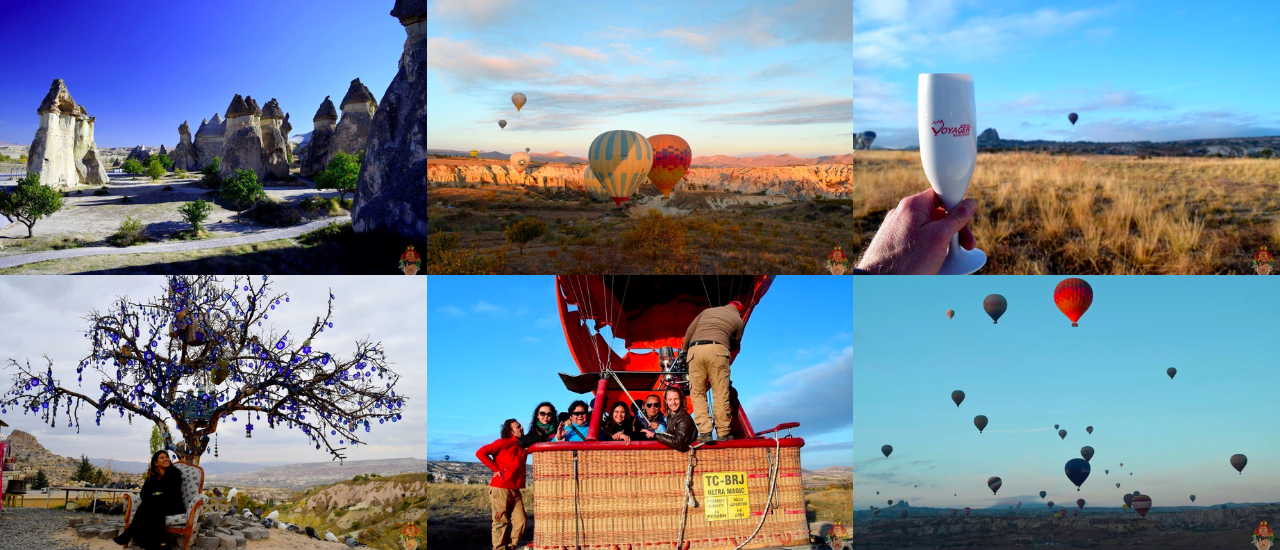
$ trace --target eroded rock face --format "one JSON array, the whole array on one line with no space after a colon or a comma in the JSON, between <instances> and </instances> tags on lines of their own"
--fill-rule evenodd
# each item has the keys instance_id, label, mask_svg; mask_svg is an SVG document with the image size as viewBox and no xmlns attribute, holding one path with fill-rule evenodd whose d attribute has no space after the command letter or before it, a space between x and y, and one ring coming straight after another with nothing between
<instances>
[{"instance_id":1,"label":"eroded rock face","mask_svg":"<svg viewBox=\"0 0 1280 550\"><path fill-rule=\"evenodd\" d=\"M218 172L220 178L227 179L234 175L236 169L244 169L254 172L260 181L266 176L261 128L256 120L258 110L251 98L247 101L236 93L226 113L225 136Z\"/></svg>"},{"instance_id":2,"label":"eroded rock face","mask_svg":"<svg viewBox=\"0 0 1280 550\"><path fill-rule=\"evenodd\" d=\"M219 114L215 114L211 120L203 121L196 134L194 140L195 147L200 168L207 166L212 163L214 158L220 155L225 141L225 124Z\"/></svg>"},{"instance_id":3,"label":"eroded rock face","mask_svg":"<svg viewBox=\"0 0 1280 550\"><path fill-rule=\"evenodd\" d=\"M374 114L354 203L353 226L356 232L390 232L418 242L425 242L427 231L426 187L427 173L426 132L427 128L427 96L426 77L427 63L426 16L426 0L398 0L392 12L406 28L407 37L398 72L382 98L382 106Z\"/></svg>"},{"instance_id":4,"label":"eroded rock face","mask_svg":"<svg viewBox=\"0 0 1280 550\"><path fill-rule=\"evenodd\" d=\"M140 145L133 147L126 157L125 161L132 160L136 160L145 166L149 160L151 155L149 150Z\"/></svg>"},{"instance_id":5,"label":"eroded rock face","mask_svg":"<svg viewBox=\"0 0 1280 550\"><path fill-rule=\"evenodd\" d=\"M267 174L271 177L277 179L282 179L288 176L289 172L287 152L287 142L281 130L284 116L278 105L276 99L272 98L262 109L262 116L259 122L262 138L263 160Z\"/></svg>"},{"instance_id":6,"label":"eroded rock face","mask_svg":"<svg viewBox=\"0 0 1280 550\"><path fill-rule=\"evenodd\" d=\"M341 152L354 155L366 149L373 118L377 110L377 102L369 90L356 78L350 84L349 88L340 105L342 112L342 117L336 128L331 149L327 158L331 159L336 152Z\"/></svg>"},{"instance_id":7,"label":"eroded rock face","mask_svg":"<svg viewBox=\"0 0 1280 550\"><path fill-rule=\"evenodd\" d=\"M96 185L106 183L108 179L105 168L100 161L93 135L95 118L88 116L83 106L77 105L67 90L63 80L56 78L37 111L41 122L28 153L27 172L41 174L41 183L57 187L65 187L80 184Z\"/></svg>"},{"instance_id":8,"label":"eroded rock face","mask_svg":"<svg viewBox=\"0 0 1280 550\"><path fill-rule=\"evenodd\" d=\"M331 147L338 117L336 110L330 99L327 95L313 118L314 128L306 148L306 154L301 161L301 174L305 177L311 177L325 169L330 158Z\"/></svg>"},{"instance_id":9,"label":"eroded rock face","mask_svg":"<svg viewBox=\"0 0 1280 550\"><path fill-rule=\"evenodd\" d=\"M194 171L198 170L203 167L199 164L199 159L193 142L188 124L185 120L179 127L180 141L170 156L174 164L174 168L183 170Z\"/></svg>"}]
</instances>

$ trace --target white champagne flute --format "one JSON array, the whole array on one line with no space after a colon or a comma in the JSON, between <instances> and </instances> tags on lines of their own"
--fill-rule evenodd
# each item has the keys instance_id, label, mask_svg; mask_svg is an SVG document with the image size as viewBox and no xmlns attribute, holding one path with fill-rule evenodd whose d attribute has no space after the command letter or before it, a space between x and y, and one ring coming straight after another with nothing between
<instances>
[{"instance_id":1,"label":"white champagne flute","mask_svg":"<svg viewBox=\"0 0 1280 550\"><path fill-rule=\"evenodd\" d=\"M927 73L918 75L918 126L921 161L927 177L948 213L963 200L976 164L976 108L972 74ZM970 251L961 248L958 233L952 237L948 252L939 274L971 274L986 264L986 254L978 248Z\"/></svg>"}]
</instances>

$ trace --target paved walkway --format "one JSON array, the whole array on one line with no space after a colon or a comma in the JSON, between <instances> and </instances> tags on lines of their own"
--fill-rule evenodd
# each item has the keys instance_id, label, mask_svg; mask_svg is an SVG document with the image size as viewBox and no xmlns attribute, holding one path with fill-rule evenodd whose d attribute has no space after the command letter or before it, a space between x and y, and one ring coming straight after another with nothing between
<instances>
[{"instance_id":1,"label":"paved walkway","mask_svg":"<svg viewBox=\"0 0 1280 550\"><path fill-rule=\"evenodd\" d=\"M87 256L179 252L222 247L291 238L331 224L350 222L350 216L332 217L293 227L238 236L203 240L148 244L129 247L93 247L46 251L6 256L0 256L0 268L6 268L43 261Z\"/></svg>"}]
</instances>

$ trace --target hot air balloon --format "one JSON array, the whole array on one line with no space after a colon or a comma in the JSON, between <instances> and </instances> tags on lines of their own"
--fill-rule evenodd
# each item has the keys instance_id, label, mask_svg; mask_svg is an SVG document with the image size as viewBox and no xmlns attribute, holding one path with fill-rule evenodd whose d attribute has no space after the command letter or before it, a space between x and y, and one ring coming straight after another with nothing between
<instances>
[{"instance_id":1,"label":"hot air balloon","mask_svg":"<svg viewBox=\"0 0 1280 550\"><path fill-rule=\"evenodd\" d=\"M1119 466L1123 467L1123 463L1119 463Z\"/></svg>"},{"instance_id":2,"label":"hot air balloon","mask_svg":"<svg viewBox=\"0 0 1280 550\"><path fill-rule=\"evenodd\" d=\"M1081 455L1086 461L1090 461L1092 456L1094 455L1094 449L1090 446L1085 446L1080 450Z\"/></svg>"},{"instance_id":3,"label":"hot air balloon","mask_svg":"<svg viewBox=\"0 0 1280 550\"><path fill-rule=\"evenodd\" d=\"M1069 113L1068 118L1071 124L1074 126L1074 125L1078 119L1078 117L1077 113L1071 112L1073 113Z\"/></svg>"},{"instance_id":4,"label":"hot air balloon","mask_svg":"<svg viewBox=\"0 0 1280 550\"><path fill-rule=\"evenodd\" d=\"M878 495L881 493L878 491L875 493Z\"/></svg>"},{"instance_id":5,"label":"hot air balloon","mask_svg":"<svg viewBox=\"0 0 1280 550\"><path fill-rule=\"evenodd\" d=\"M890 505L890 507L893 503L893 501L894 500L891 499L887 500L888 505Z\"/></svg>"},{"instance_id":6,"label":"hot air balloon","mask_svg":"<svg viewBox=\"0 0 1280 550\"><path fill-rule=\"evenodd\" d=\"M1072 327L1077 327L1079 318L1087 311L1093 301L1093 293L1089 284L1081 278L1069 278L1060 282L1054 290L1054 300L1059 310L1072 321Z\"/></svg>"},{"instance_id":7,"label":"hot air balloon","mask_svg":"<svg viewBox=\"0 0 1280 550\"><path fill-rule=\"evenodd\" d=\"M998 324L998 319L1004 314L1007 309L1007 300L1002 296L998 294L990 294L983 300L983 309L993 320L993 324Z\"/></svg>"},{"instance_id":8,"label":"hot air balloon","mask_svg":"<svg viewBox=\"0 0 1280 550\"><path fill-rule=\"evenodd\" d=\"M1189 497L1192 502L1193 502L1196 500L1196 496L1193 494Z\"/></svg>"},{"instance_id":9,"label":"hot air balloon","mask_svg":"<svg viewBox=\"0 0 1280 550\"><path fill-rule=\"evenodd\" d=\"M1129 504L1125 504L1121 507L1126 511L1130 509L1130 505Z\"/></svg>"},{"instance_id":10,"label":"hot air balloon","mask_svg":"<svg viewBox=\"0 0 1280 550\"><path fill-rule=\"evenodd\" d=\"M977 415L974 419L974 424L979 430L981 434L984 429L988 423L988 419L983 415Z\"/></svg>"},{"instance_id":11,"label":"hot air balloon","mask_svg":"<svg viewBox=\"0 0 1280 550\"><path fill-rule=\"evenodd\" d=\"M1079 508L1082 509L1086 503L1085 499L1081 498L1082 499L1077 499L1076 503Z\"/></svg>"},{"instance_id":12,"label":"hot air balloon","mask_svg":"<svg viewBox=\"0 0 1280 550\"><path fill-rule=\"evenodd\" d=\"M1045 491L1041 491L1040 490L1039 495L1043 500L1047 494L1047 492Z\"/></svg>"},{"instance_id":13,"label":"hot air balloon","mask_svg":"<svg viewBox=\"0 0 1280 550\"><path fill-rule=\"evenodd\" d=\"M1065 466L1065 472L1067 476L1077 487L1078 491L1089 475L1091 469L1088 461L1079 458L1068 460Z\"/></svg>"},{"instance_id":14,"label":"hot air balloon","mask_svg":"<svg viewBox=\"0 0 1280 550\"><path fill-rule=\"evenodd\" d=\"M892 453L893 449L891 445L883 445L881 449L882 452L886 458Z\"/></svg>"},{"instance_id":15,"label":"hot air balloon","mask_svg":"<svg viewBox=\"0 0 1280 550\"><path fill-rule=\"evenodd\" d=\"M951 398L958 408L965 397L965 393L960 390L956 390L951 393Z\"/></svg>"},{"instance_id":16,"label":"hot air balloon","mask_svg":"<svg viewBox=\"0 0 1280 550\"><path fill-rule=\"evenodd\" d=\"M1110 475L1109 474L1109 470L1104 470L1104 474Z\"/></svg>"},{"instance_id":17,"label":"hot air balloon","mask_svg":"<svg viewBox=\"0 0 1280 550\"><path fill-rule=\"evenodd\" d=\"M1172 367L1169 367L1166 372L1170 379L1173 379L1177 373L1177 369Z\"/></svg>"},{"instance_id":18,"label":"hot air balloon","mask_svg":"<svg viewBox=\"0 0 1280 550\"><path fill-rule=\"evenodd\" d=\"M913 485L913 488L918 488L918 485Z\"/></svg>"},{"instance_id":19,"label":"hot air balloon","mask_svg":"<svg viewBox=\"0 0 1280 550\"><path fill-rule=\"evenodd\" d=\"M1052 501L1048 501L1047 505L1049 506L1047 507L1053 508L1054 506L1054 502Z\"/></svg>"},{"instance_id":20,"label":"hot air balloon","mask_svg":"<svg viewBox=\"0 0 1280 550\"><path fill-rule=\"evenodd\" d=\"M954 517L958 512L958 510L953 508L951 511L951 513Z\"/></svg>"},{"instance_id":21,"label":"hot air balloon","mask_svg":"<svg viewBox=\"0 0 1280 550\"><path fill-rule=\"evenodd\" d=\"M531 160L528 154L518 152L511 155L509 163L512 169L518 173L524 174Z\"/></svg>"},{"instance_id":22,"label":"hot air balloon","mask_svg":"<svg viewBox=\"0 0 1280 550\"><path fill-rule=\"evenodd\" d=\"M1131 472L1128 474L1131 476L1134 474Z\"/></svg>"},{"instance_id":23,"label":"hot air balloon","mask_svg":"<svg viewBox=\"0 0 1280 550\"><path fill-rule=\"evenodd\" d=\"M1133 498L1135 495L1128 493L1127 493L1123 495L1122 499L1124 502L1126 506L1131 505L1132 503Z\"/></svg>"},{"instance_id":24,"label":"hot air balloon","mask_svg":"<svg viewBox=\"0 0 1280 550\"><path fill-rule=\"evenodd\" d=\"M954 311L949 309L946 311L946 315L948 319L949 319L953 318L954 314Z\"/></svg>"},{"instance_id":25,"label":"hot air balloon","mask_svg":"<svg viewBox=\"0 0 1280 550\"><path fill-rule=\"evenodd\" d=\"M1059 429L1058 432L1059 437L1064 440L1067 433L1065 429Z\"/></svg>"},{"instance_id":26,"label":"hot air balloon","mask_svg":"<svg viewBox=\"0 0 1280 550\"><path fill-rule=\"evenodd\" d=\"M1136 497L1137 496L1141 494L1140 491L1135 491L1131 494Z\"/></svg>"},{"instance_id":27,"label":"hot air balloon","mask_svg":"<svg viewBox=\"0 0 1280 550\"><path fill-rule=\"evenodd\" d=\"M503 120L499 120L498 123L500 127L500 129L504 129L507 124L507 121Z\"/></svg>"},{"instance_id":28,"label":"hot air balloon","mask_svg":"<svg viewBox=\"0 0 1280 550\"><path fill-rule=\"evenodd\" d=\"M1245 455L1241 454L1235 454L1230 458L1230 462L1233 467L1238 470L1238 474L1242 474L1242 470L1243 470L1247 463L1247 459Z\"/></svg>"},{"instance_id":29,"label":"hot air balloon","mask_svg":"<svg viewBox=\"0 0 1280 550\"><path fill-rule=\"evenodd\" d=\"M649 179L662 194L664 198L669 196L677 184L685 175L691 163L692 156L690 147L686 141L678 136L667 134L661 134L647 138L653 152L653 163L648 175Z\"/></svg>"},{"instance_id":30,"label":"hot air balloon","mask_svg":"<svg viewBox=\"0 0 1280 550\"><path fill-rule=\"evenodd\" d=\"M602 202L610 199L610 197L593 173L589 164L584 166L583 178L584 186L584 190L591 198Z\"/></svg>"},{"instance_id":31,"label":"hot air balloon","mask_svg":"<svg viewBox=\"0 0 1280 550\"><path fill-rule=\"evenodd\" d=\"M475 158L477 157L479 152L476 150L471 150L470 152L470 156L473 158Z\"/></svg>"},{"instance_id":32,"label":"hot air balloon","mask_svg":"<svg viewBox=\"0 0 1280 550\"><path fill-rule=\"evenodd\" d=\"M516 107L518 111L526 104L527 99L524 93L514 93L511 99L512 102Z\"/></svg>"},{"instance_id":33,"label":"hot air balloon","mask_svg":"<svg viewBox=\"0 0 1280 550\"><path fill-rule=\"evenodd\" d=\"M525 153L529 153L530 152L530 148L526 147L525 151L527 152Z\"/></svg>"},{"instance_id":34,"label":"hot air balloon","mask_svg":"<svg viewBox=\"0 0 1280 550\"><path fill-rule=\"evenodd\" d=\"M1076 511L1072 511L1072 513L1073 517L1077 517L1079 516L1079 512L1078 510Z\"/></svg>"},{"instance_id":35,"label":"hot air balloon","mask_svg":"<svg viewBox=\"0 0 1280 550\"><path fill-rule=\"evenodd\" d=\"M1120 488L1121 484L1117 482L1116 485L1115 483L1117 489Z\"/></svg>"},{"instance_id":36,"label":"hot air balloon","mask_svg":"<svg viewBox=\"0 0 1280 550\"><path fill-rule=\"evenodd\" d=\"M1091 426L1087 426L1086 429L1087 433L1090 434L1092 433L1093 429L1093 427Z\"/></svg>"},{"instance_id":37,"label":"hot air balloon","mask_svg":"<svg viewBox=\"0 0 1280 550\"><path fill-rule=\"evenodd\" d=\"M1054 429L1058 429L1060 425L1056 424L1054 425Z\"/></svg>"},{"instance_id":38,"label":"hot air balloon","mask_svg":"<svg viewBox=\"0 0 1280 550\"><path fill-rule=\"evenodd\" d=\"M1140 495L1133 497L1132 506L1137 513L1142 517L1144 517L1151 506L1151 500L1149 496L1145 495Z\"/></svg>"},{"instance_id":39,"label":"hot air balloon","mask_svg":"<svg viewBox=\"0 0 1280 550\"><path fill-rule=\"evenodd\" d=\"M964 514L967 516L969 516L971 512L971 508L969 507L965 507L964 510Z\"/></svg>"},{"instance_id":40,"label":"hot air balloon","mask_svg":"<svg viewBox=\"0 0 1280 550\"><path fill-rule=\"evenodd\" d=\"M1002 484L1002 480L998 477L990 477L987 483L989 488L993 491L993 496L998 490Z\"/></svg>"},{"instance_id":41,"label":"hot air balloon","mask_svg":"<svg viewBox=\"0 0 1280 550\"><path fill-rule=\"evenodd\" d=\"M644 136L636 132L624 130L616 130L603 133L593 140L588 152L589 162L593 172L617 205L621 205L636 191L652 167L653 159L652 149Z\"/></svg>"}]
</instances>

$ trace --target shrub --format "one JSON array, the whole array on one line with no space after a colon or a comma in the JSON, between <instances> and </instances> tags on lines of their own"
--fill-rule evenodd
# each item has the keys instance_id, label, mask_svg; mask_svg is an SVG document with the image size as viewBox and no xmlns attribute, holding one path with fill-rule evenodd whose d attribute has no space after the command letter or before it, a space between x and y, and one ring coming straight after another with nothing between
<instances>
[{"instance_id":1,"label":"shrub","mask_svg":"<svg viewBox=\"0 0 1280 550\"><path fill-rule=\"evenodd\" d=\"M140 175L144 172L144 168L138 160L134 159L129 159L124 162L121 168L123 172L135 176Z\"/></svg>"},{"instance_id":2,"label":"shrub","mask_svg":"<svg viewBox=\"0 0 1280 550\"><path fill-rule=\"evenodd\" d=\"M28 238L33 237L33 226L40 219L51 215L61 209L64 204L62 195L51 187L39 183L39 174L35 173L18 180L17 186L11 191L0 191L0 212L24 224L28 229Z\"/></svg>"},{"instance_id":3,"label":"shrub","mask_svg":"<svg viewBox=\"0 0 1280 550\"><path fill-rule=\"evenodd\" d=\"M107 238L108 242L116 246L125 247L133 245L146 240L141 221L130 216L127 216L120 226L116 233Z\"/></svg>"},{"instance_id":4,"label":"shrub","mask_svg":"<svg viewBox=\"0 0 1280 550\"><path fill-rule=\"evenodd\" d=\"M109 188L106 186L96 189L93 193L94 196L104 196L109 195Z\"/></svg>"},{"instance_id":5,"label":"shrub","mask_svg":"<svg viewBox=\"0 0 1280 550\"><path fill-rule=\"evenodd\" d=\"M134 202L132 198L128 196L123 196L121 200L122 205L123 204L131 204Z\"/></svg>"},{"instance_id":6,"label":"shrub","mask_svg":"<svg viewBox=\"0 0 1280 550\"><path fill-rule=\"evenodd\" d=\"M345 194L354 192L363 160L364 155L363 151L354 156L339 151L331 160L326 169L315 176L315 185L317 189L331 189L339 191L339 199L345 199Z\"/></svg>"},{"instance_id":7,"label":"shrub","mask_svg":"<svg viewBox=\"0 0 1280 550\"><path fill-rule=\"evenodd\" d=\"M263 195L246 214L250 219L263 225L278 227L285 227L295 225L302 221L303 217L298 208L288 202L268 197Z\"/></svg>"},{"instance_id":8,"label":"shrub","mask_svg":"<svg viewBox=\"0 0 1280 550\"><path fill-rule=\"evenodd\" d=\"M265 193L254 172L243 169L237 169L232 177L222 183L220 190L220 196L225 199L234 203L237 208L237 222L240 222L240 214L245 206L261 198L265 198Z\"/></svg>"},{"instance_id":9,"label":"shrub","mask_svg":"<svg viewBox=\"0 0 1280 550\"><path fill-rule=\"evenodd\" d=\"M211 210L211 205L202 199L188 203L179 208L179 212L182 216L183 220L189 223L192 227L192 231L193 235L198 235L202 229L202 224L207 218Z\"/></svg>"},{"instance_id":10,"label":"shrub","mask_svg":"<svg viewBox=\"0 0 1280 550\"><path fill-rule=\"evenodd\" d=\"M546 224L542 220L530 217L526 217L514 223L506 228L504 233L507 241L518 246L521 254L523 254L523 249L527 243L545 234L546 230Z\"/></svg>"},{"instance_id":11,"label":"shrub","mask_svg":"<svg viewBox=\"0 0 1280 550\"><path fill-rule=\"evenodd\" d=\"M220 163L220 157L214 157L213 162L201 170L202 175L201 182L201 186L210 189L220 189L221 181L218 175L218 171Z\"/></svg>"},{"instance_id":12,"label":"shrub","mask_svg":"<svg viewBox=\"0 0 1280 550\"><path fill-rule=\"evenodd\" d=\"M621 247L626 252L643 255L655 260L662 255L674 255L681 254L685 251L687 229L680 221L652 210L637 219L635 223L623 233Z\"/></svg>"},{"instance_id":13,"label":"shrub","mask_svg":"<svg viewBox=\"0 0 1280 550\"><path fill-rule=\"evenodd\" d=\"M350 201L344 202L335 197L324 198L318 197L309 197L299 202L299 208L305 212L312 213L320 213L329 216L336 216L342 214L344 208L350 209Z\"/></svg>"},{"instance_id":14,"label":"shrub","mask_svg":"<svg viewBox=\"0 0 1280 550\"><path fill-rule=\"evenodd\" d=\"M185 169L178 169L174 171L175 177L179 178L183 178L187 177L188 173Z\"/></svg>"},{"instance_id":15,"label":"shrub","mask_svg":"<svg viewBox=\"0 0 1280 550\"><path fill-rule=\"evenodd\" d=\"M145 173L153 181L158 181L166 172L166 171L161 161L154 156L148 164Z\"/></svg>"},{"instance_id":16,"label":"shrub","mask_svg":"<svg viewBox=\"0 0 1280 550\"><path fill-rule=\"evenodd\" d=\"M159 161L163 168L167 171L172 170L174 166L173 162L167 154L159 154L150 158L154 161Z\"/></svg>"}]
</instances>

